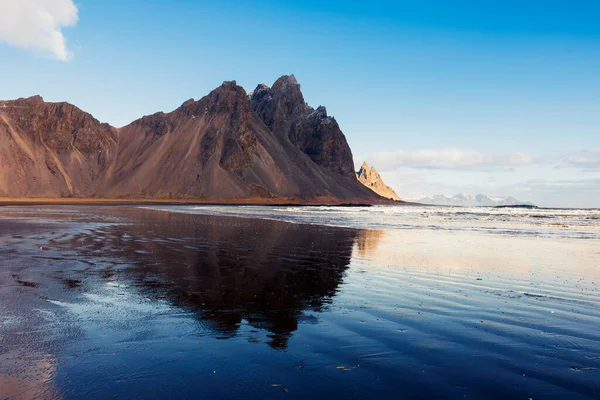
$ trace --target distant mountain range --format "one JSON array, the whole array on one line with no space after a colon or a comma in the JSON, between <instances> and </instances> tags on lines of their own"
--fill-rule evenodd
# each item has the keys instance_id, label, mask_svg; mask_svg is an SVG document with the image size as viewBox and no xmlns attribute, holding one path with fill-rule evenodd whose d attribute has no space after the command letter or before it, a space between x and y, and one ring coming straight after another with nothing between
<instances>
[{"instance_id":1,"label":"distant mountain range","mask_svg":"<svg viewBox=\"0 0 600 400\"><path fill-rule=\"evenodd\" d=\"M441 195L436 195L431 197L427 197L416 200L418 203L436 205L452 206L475 207L485 207L508 206L535 206L530 202L523 202L511 197L492 197L482 194L473 195L463 194L457 194L453 196Z\"/></svg>"}]
</instances>

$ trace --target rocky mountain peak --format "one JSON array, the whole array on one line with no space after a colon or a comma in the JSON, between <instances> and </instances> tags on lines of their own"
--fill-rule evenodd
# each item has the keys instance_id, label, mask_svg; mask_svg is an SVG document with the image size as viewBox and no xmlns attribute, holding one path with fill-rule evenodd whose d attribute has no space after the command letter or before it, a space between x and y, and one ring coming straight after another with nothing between
<instances>
[{"instance_id":1,"label":"rocky mountain peak","mask_svg":"<svg viewBox=\"0 0 600 400\"><path fill-rule=\"evenodd\" d=\"M238 88L237 82L234 80L230 81L224 81L221 86L221 88L229 89L233 89L234 90Z\"/></svg>"},{"instance_id":2,"label":"rocky mountain peak","mask_svg":"<svg viewBox=\"0 0 600 400\"><path fill-rule=\"evenodd\" d=\"M46 196L50 194L64 196L92 196L100 185L101 178L107 169L116 150L117 130L106 124L101 123L91 115L71 104L64 102L45 102L40 95L11 101L0 101L0 159L4 160L0 168L0 196Z\"/></svg>"},{"instance_id":3,"label":"rocky mountain peak","mask_svg":"<svg viewBox=\"0 0 600 400\"><path fill-rule=\"evenodd\" d=\"M359 170L356 174L359 181L364 185L369 188L376 193L383 197L395 200L400 200L400 197L395 193L393 189L386 185L380 175L373 166L369 168L369 166L365 160Z\"/></svg>"},{"instance_id":4,"label":"rocky mountain peak","mask_svg":"<svg viewBox=\"0 0 600 400\"><path fill-rule=\"evenodd\" d=\"M320 106L315 110L317 114L319 114L322 118L326 118L328 117L327 110L325 106Z\"/></svg>"},{"instance_id":5,"label":"rocky mountain peak","mask_svg":"<svg viewBox=\"0 0 600 400\"><path fill-rule=\"evenodd\" d=\"M270 90L271 88L267 85L263 83L260 83L254 90L248 93L248 98L251 102L254 99L259 100L263 97L269 95L270 95Z\"/></svg>"},{"instance_id":6,"label":"rocky mountain peak","mask_svg":"<svg viewBox=\"0 0 600 400\"><path fill-rule=\"evenodd\" d=\"M300 90L300 85L297 80L293 74L291 75L284 75L277 79L273 86L273 90Z\"/></svg>"},{"instance_id":7,"label":"rocky mountain peak","mask_svg":"<svg viewBox=\"0 0 600 400\"><path fill-rule=\"evenodd\" d=\"M250 105L248 103L248 96L243 87L239 86L235 80L224 82L218 87L212 91L206 96L197 101L191 99L183 103L176 111L177 114L190 118L196 118L207 115L233 113L237 114L242 113L247 115L251 113Z\"/></svg>"},{"instance_id":8,"label":"rocky mountain peak","mask_svg":"<svg viewBox=\"0 0 600 400\"><path fill-rule=\"evenodd\" d=\"M143 117L117 130L106 124L101 124L89 114L68 103L47 103L39 96L0 103L0 142L0 159L9 160L0 165L0 196L145 198L246 199L257 198L319 202L386 202L357 181L351 151L343 133L334 118L329 116L325 107L312 108L305 103L299 84L293 75L280 77L271 87L261 83L250 95L234 81L226 81L199 100L189 99L171 113L160 112Z\"/></svg>"},{"instance_id":9,"label":"rocky mountain peak","mask_svg":"<svg viewBox=\"0 0 600 400\"><path fill-rule=\"evenodd\" d=\"M315 109L306 104L299 84L294 75L285 75L278 79L271 87L260 85L254 91L250 99L253 113L275 135L280 138L286 138L316 164L340 175L355 179L355 174L351 151L344 136L335 120L327 115L326 107L321 106Z\"/></svg>"},{"instance_id":10,"label":"rocky mountain peak","mask_svg":"<svg viewBox=\"0 0 600 400\"><path fill-rule=\"evenodd\" d=\"M17 103L22 103L30 105L39 105L44 104L44 100L42 96L38 95L36 95L26 98L21 98L15 101Z\"/></svg>"},{"instance_id":11,"label":"rocky mountain peak","mask_svg":"<svg viewBox=\"0 0 600 400\"><path fill-rule=\"evenodd\" d=\"M181 108L185 108L189 107L195 103L197 101L193 98L189 99L183 103L182 102Z\"/></svg>"},{"instance_id":12,"label":"rocky mountain peak","mask_svg":"<svg viewBox=\"0 0 600 400\"><path fill-rule=\"evenodd\" d=\"M287 123L295 117L305 111L307 107L299 84L294 76L282 76L270 87L264 84L258 85L257 88L253 91L250 99L254 113L263 121L268 128L277 131L285 130Z\"/></svg>"},{"instance_id":13,"label":"rocky mountain peak","mask_svg":"<svg viewBox=\"0 0 600 400\"><path fill-rule=\"evenodd\" d=\"M8 117L17 128L28 134L38 135L44 141L45 145L55 150L61 151L73 147L85 153L92 153L100 149L110 141L116 140L116 130L105 123L101 123L90 114L69 103L63 102L45 102L41 96L33 96L28 98L22 98L12 101L0 101L0 112Z\"/></svg>"}]
</instances>

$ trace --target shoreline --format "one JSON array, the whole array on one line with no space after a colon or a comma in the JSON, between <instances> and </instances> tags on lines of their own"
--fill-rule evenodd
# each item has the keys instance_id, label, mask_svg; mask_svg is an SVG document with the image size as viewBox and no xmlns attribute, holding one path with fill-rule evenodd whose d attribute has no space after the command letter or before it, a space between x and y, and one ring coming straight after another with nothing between
<instances>
[{"instance_id":1,"label":"shoreline","mask_svg":"<svg viewBox=\"0 0 600 400\"><path fill-rule=\"evenodd\" d=\"M418 205L418 203L391 200L378 202L350 201L335 201L322 199L324 201L306 201L298 199L276 199L254 198L226 199L129 199L107 198L5 198L0 198L0 206L41 205L105 205L109 206L130 205L202 205L223 206L227 205L248 206L269 206L273 205L282 206L317 206L360 207L368 207L376 205Z\"/></svg>"},{"instance_id":2,"label":"shoreline","mask_svg":"<svg viewBox=\"0 0 600 400\"><path fill-rule=\"evenodd\" d=\"M504 398L583 397L592 393L600 338L595 328L600 320L599 270L595 267L597 241L533 236L526 240L513 229L502 229L507 235L491 235L472 230L456 231L426 226L427 231L411 229L368 229L221 215L167 213L121 202L119 207L73 205L67 206L0 208L0 328L1 344L0 393L13 398L61 398L86 393L95 398L166 397L207 396L272 398L285 386L295 397L310 397L310 393L331 390L329 397L394 397L398 384L416 396L438 398L478 397L497 387L498 378L509 384L501 387ZM572 369L572 385L564 388L556 377ZM441 370L463 365L458 374L440 375ZM363 389L359 393L347 384L349 377ZM362 210L357 218L366 218L371 210ZM325 212L307 209L300 214ZM524 379L523 373L540 379ZM228 385L233 375L237 385ZM506 359L497 364L499 353Z\"/></svg>"}]
</instances>

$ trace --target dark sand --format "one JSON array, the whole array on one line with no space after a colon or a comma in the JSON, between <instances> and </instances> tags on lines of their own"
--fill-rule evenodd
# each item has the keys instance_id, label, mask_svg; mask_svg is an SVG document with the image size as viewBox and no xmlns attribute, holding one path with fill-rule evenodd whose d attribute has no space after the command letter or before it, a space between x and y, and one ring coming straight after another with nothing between
<instances>
[{"instance_id":1,"label":"dark sand","mask_svg":"<svg viewBox=\"0 0 600 400\"><path fill-rule=\"evenodd\" d=\"M557 398L597 398L600 384L600 315L597 285L574 273L573 277L550 278L536 275L545 269L560 276L556 262L527 260L529 282L520 268L500 271L492 266L500 260L486 260L486 267L466 266L466 261L482 258L481 249L461 258L447 249L468 253L467 247L454 236L449 246L438 238L421 237L413 246L404 247L410 239L387 232L289 224L274 221L166 213L129 207L70 206L0 208L0 398L307 398ZM440 254L425 246L437 242Z\"/></svg>"}]
</instances>

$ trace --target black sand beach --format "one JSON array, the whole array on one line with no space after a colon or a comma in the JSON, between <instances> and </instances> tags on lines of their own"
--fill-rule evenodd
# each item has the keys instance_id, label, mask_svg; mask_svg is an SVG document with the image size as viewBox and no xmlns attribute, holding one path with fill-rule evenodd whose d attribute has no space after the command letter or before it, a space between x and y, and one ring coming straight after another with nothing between
<instances>
[{"instance_id":1,"label":"black sand beach","mask_svg":"<svg viewBox=\"0 0 600 400\"><path fill-rule=\"evenodd\" d=\"M556 242L547 255L535 251L550 243L534 241L518 246L507 238L481 239L467 234L398 232L330 227L241 218L170 213L125 206L73 206L11 207L0 209L0 398L303 398L310 396L321 398L597 398L600 388L600 307L595 249L586 250L585 244ZM502 251L504 245L514 250L514 258ZM490 243L488 253L480 243Z\"/></svg>"}]
</instances>

